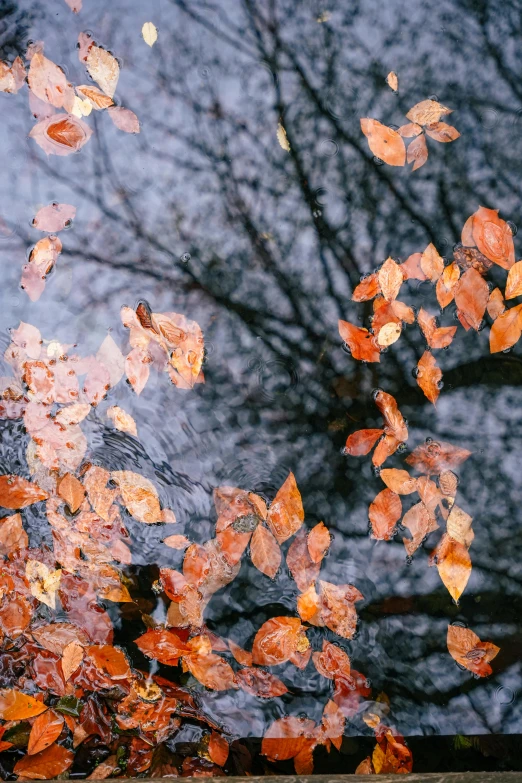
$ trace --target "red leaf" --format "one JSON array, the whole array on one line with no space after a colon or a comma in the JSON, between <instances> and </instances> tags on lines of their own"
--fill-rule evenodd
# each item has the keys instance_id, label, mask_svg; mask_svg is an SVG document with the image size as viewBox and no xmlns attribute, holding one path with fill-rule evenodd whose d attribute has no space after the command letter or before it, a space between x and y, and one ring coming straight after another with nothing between
<instances>
[{"instance_id":1,"label":"red leaf","mask_svg":"<svg viewBox=\"0 0 522 783\"><path fill-rule=\"evenodd\" d=\"M211 761L221 767L226 763L229 753L229 747L227 741L220 735L216 732L212 731L209 742L208 750Z\"/></svg>"},{"instance_id":2,"label":"red leaf","mask_svg":"<svg viewBox=\"0 0 522 783\"><path fill-rule=\"evenodd\" d=\"M369 517L372 527L372 538L379 540L391 540L396 525L402 514L402 505L399 496L394 492L387 488L379 493L372 502L369 509Z\"/></svg>"},{"instance_id":3,"label":"red leaf","mask_svg":"<svg viewBox=\"0 0 522 783\"><path fill-rule=\"evenodd\" d=\"M309 646L305 633L305 629L298 617L275 617L265 622L257 632L253 644L252 655L254 664L271 666L286 662L297 651L305 651Z\"/></svg>"},{"instance_id":4,"label":"red leaf","mask_svg":"<svg viewBox=\"0 0 522 783\"><path fill-rule=\"evenodd\" d=\"M281 564L281 550L276 540L270 531L262 525L259 524L253 534L250 543L250 552L253 565L260 571L274 580Z\"/></svg>"},{"instance_id":5,"label":"red leaf","mask_svg":"<svg viewBox=\"0 0 522 783\"><path fill-rule=\"evenodd\" d=\"M354 359L370 362L380 362L380 349L377 343L374 335L364 328L356 326L347 321L339 320L338 324L339 332L341 337L348 347Z\"/></svg>"},{"instance_id":6,"label":"red leaf","mask_svg":"<svg viewBox=\"0 0 522 783\"><path fill-rule=\"evenodd\" d=\"M379 429L364 429L352 433L348 438L345 445L344 453L354 456L360 456L368 454L378 440L383 434L385 430Z\"/></svg>"}]
</instances>

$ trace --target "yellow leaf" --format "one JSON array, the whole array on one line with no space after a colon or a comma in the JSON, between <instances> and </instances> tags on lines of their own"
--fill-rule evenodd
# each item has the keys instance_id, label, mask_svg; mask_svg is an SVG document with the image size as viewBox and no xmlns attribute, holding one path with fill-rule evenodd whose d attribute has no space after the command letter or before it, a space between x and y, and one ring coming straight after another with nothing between
<instances>
[{"instance_id":1,"label":"yellow leaf","mask_svg":"<svg viewBox=\"0 0 522 783\"><path fill-rule=\"evenodd\" d=\"M33 596L54 610L56 607L56 593L60 583L61 573L61 569L54 570L50 570L45 564L38 561L29 559L26 564L26 570L25 575L30 584L30 589Z\"/></svg>"},{"instance_id":2,"label":"yellow leaf","mask_svg":"<svg viewBox=\"0 0 522 783\"><path fill-rule=\"evenodd\" d=\"M145 22L142 28L142 36L145 42L152 48L158 37L157 27L151 22Z\"/></svg>"},{"instance_id":3,"label":"yellow leaf","mask_svg":"<svg viewBox=\"0 0 522 783\"><path fill-rule=\"evenodd\" d=\"M398 92L398 86L399 86L397 74L393 71L392 71L386 76L386 81L388 85L394 92Z\"/></svg>"},{"instance_id":4,"label":"yellow leaf","mask_svg":"<svg viewBox=\"0 0 522 783\"><path fill-rule=\"evenodd\" d=\"M279 123L277 129L277 139L282 149L289 152L291 148L287 136L286 131L282 123Z\"/></svg>"}]
</instances>

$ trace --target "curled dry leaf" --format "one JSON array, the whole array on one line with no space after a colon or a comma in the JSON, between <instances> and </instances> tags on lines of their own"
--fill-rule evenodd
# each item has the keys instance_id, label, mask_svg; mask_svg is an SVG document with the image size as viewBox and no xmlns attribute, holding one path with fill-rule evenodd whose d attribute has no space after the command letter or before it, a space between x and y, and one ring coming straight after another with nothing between
<instances>
[{"instance_id":1,"label":"curled dry leaf","mask_svg":"<svg viewBox=\"0 0 522 783\"><path fill-rule=\"evenodd\" d=\"M507 350L517 343L521 336L522 332L522 303L499 314L495 319L490 332L490 352L494 353Z\"/></svg>"},{"instance_id":2,"label":"curled dry leaf","mask_svg":"<svg viewBox=\"0 0 522 783\"><path fill-rule=\"evenodd\" d=\"M139 521L148 524L153 524L161 521L161 511L157 492L153 484L147 479L139 474L129 471L112 471L111 477L119 487L123 502L130 514Z\"/></svg>"},{"instance_id":3,"label":"curled dry leaf","mask_svg":"<svg viewBox=\"0 0 522 783\"><path fill-rule=\"evenodd\" d=\"M61 204L54 202L46 207L42 207L37 213L32 222L33 227L37 228L38 230L50 233L55 234L69 226L76 215L76 207L66 204Z\"/></svg>"},{"instance_id":4,"label":"curled dry leaf","mask_svg":"<svg viewBox=\"0 0 522 783\"><path fill-rule=\"evenodd\" d=\"M0 476L0 506L9 509L17 510L49 498L48 493L41 489L35 484L19 476L8 474Z\"/></svg>"},{"instance_id":5,"label":"curled dry leaf","mask_svg":"<svg viewBox=\"0 0 522 783\"><path fill-rule=\"evenodd\" d=\"M112 421L117 430L128 433L137 438L138 437L136 423L132 416L118 406L111 406L107 411L108 418Z\"/></svg>"},{"instance_id":6,"label":"curled dry leaf","mask_svg":"<svg viewBox=\"0 0 522 783\"><path fill-rule=\"evenodd\" d=\"M266 521L278 544L281 544L297 532L303 523L304 519L304 513L301 496L293 473L290 473L282 486L278 491L270 507Z\"/></svg>"},{"instance_id":7,"label":"curled dry leaf","mask_svg":"<svg viewBox=\"0 0 522 783\"><path fill-rule=\"evenodd\" d=\"M281 564L281 551L276 539L268 529L259 523L252 536L250 543L250 553L253 565L264 574L274 580Z\"/></svg>"},{"instance_id":8,"label":"curled dry leaf","mask_svg":"<svg viewBox=\"0 0 522 783\"><path fill-rule=\"evenodd\" d=\"M312 528L307 537L307 544L310 557L313 563L320 563L323 559L328 551L331 543L331 535L323 522L320 522Z\"/></svg>"},{"instance_id":9,"label":"curled dry leaf","mask_svg":"<svg viewBox=\"0 0 522 783\"><path fill-rule=\"evenodd\" d=\"M389 540L392 538L396 525L402 514L402 505L399 496L389 488L379 492L370 505L369 510L369 517L372 528L372 538L379 540Z\"/></svg>"},{"instance_id":10,"label":"curled dry leaf","mask_svg":"<svg viewBox=\"0 0 522 783\"><path fill-rule=\"evenodd\" d=\"M435 317L428 314L422 307L418 313L417 318L419 325L430 348L434 349L447 348L451 343L457 330L457 326L445 327L438 327L437 322Z\"/></svg>"},{"instance_id":11,"label":"curled dry leaf","mask_svg":"<svg viewBox=\"0 0 522 783\"><path fill-rule=\"evenodd\" d=\"M447 645L449 653L454 659L459 664L480 677L484 677L488 676L492 673L492 669L489 664L496 656L500 650L499 647L490 642L482 642L478 636L470 629L457 625L449 625L447 633Z\"/></svg>"},{"instance_id":12,"label":"curled dry leaf","mask_svg":"<svg viewBox=\"0 0 522 783\"><path fill-rule=\"evenodd\" d=\"M138 118L135 113L128 109L116 106L112 106L107 109L110 118L115 126L120 130L129 133L137 134L140 133L140 126Z\"/></svg>"},{"instance_id":13,"label":"curled dry leaf","mask_svg":"<svg viewBox=\"0 0 522 783\"><path fill-rule=\"evenodd\" d=\"M31 728L27 750L28 755L33 755L40 752L51 745L57 740L61 733L64 725L64 717L52 710L48 710L37 717Z\"/></svg>"},{"instance_id":14,"label":"curled dry leaf","mask_svg":"<svg viewBox=\"0 0 522 783\"><path fill-rule=\"evenodd\" d=\"M388 85L394 92L398 92L398 86L399 86L397 74L393 71L390 71L386 77L386 81Z\"/></svg>"},{"instance_id":15,"label":"curled dry leaf","mask_svg":"<svg viewBox=\"0 0 522 783\"><path fill-rule=\"evenodd\" d=\"M368 454L379 439L384 434L384 430L380 429L369 429L365 430L360 430L348 436L343 453L353 456L360 456Z\"/></svg>"},{"instance_id":16,"label":"curled dry leaf","mask_svg":"<svg viewBox=\"0 0 522 783\"><path fill-rule=\"evenodd\" d=\"M404 279L401 268L390 256L383 264L378 273L378 280L381 291L385 299L389 301L396 299Z\"/></svg>"},{"instance_id":17,"label":"curled dry leaf","mask_svg":"<svg viewBox=\"0 0 522 783\"><path fill-rule=\"evenodd\" d=\"M32 129L29 134L46 153L65 156L78 151L87 143L92 134L91 129L81 120L70 114L59 113L38 122Z\"/></svg>"},{"instance_id":18,"label":"curled dry leaf","mask_svg":"<svg viewBox=\"0 0 522 783\"><path fill-rule=\"evenodd\" d=\"M152 47L158 38L158 34L156 26L151 22L145 22L142 27L142 37L146 44ZM217 761L214 763L218 763Z\"/></svg>"},{"instance_id":19,"label":"curled dry leaf","mask_svg":"<svg viewBox=\"0 0 522 783\"><path fill-rule=\"evenodd\" d=\"M410 475L406 470L396 469L384 469L380 471L380 477L384 482L388 488L398 495L408 495L417 490L417 480Z\"/></svg>"},{"instance_id":20,"label":"curled dry leaf","mask_svg":"<svg viewBox=\"0 0 522 783\"><path fill-rule=\"evenodd\" d=\"M508 270L515 264L515 256L513 234L508 224L498 216L498 210L493 210L480 206L478 210L474 213L466 224L467 232L463 234L463 244L476 245L481 253L491 261Z\"/></svg>"},{"instance_id":21,"label":"curled dry leaf","mask_svg":"<svg viewBox=\"0 0 522 783\"><path fill-rule=\"evenodd\" d=\"M406 115L407 119L414 123L421 125L431 125L438 122L442 116L446 115L452 112L452 110L439 103L438 101L428 99L413 106Z\"/></svg>"},{"instance_id":22,"label":"curled dry leaf","mask_svg":"<svg viewBox=\"0 0 522 783\"><path fill-rule=\"evenodd\" d=\"M428 151L425 134L419 135L410 142L407 149L407 163L413 163L412 171L415 171L422 167L428 160Z\"/></svg>"},{"instance_id":23,"label":"curled dry leaf","mask_svg":"<svg viewBox=\"0 0 522 783\"><path fill-rule=\"evenodd\" d=\"M434 355L429 351L425 351L417 364L416 380L418 385L421 389L428 400L435 405L440 393L442 381L442 372L440 368L437 364Z\"/></svg>"},{"instance_id":24,"label":"curled dry leaf","mask_svg":"<svg viewBox=\"0 0 522 783\"><path fill-rule=\"evenodd\" d=\"M362 131L367 138L370 149L375 156L389 165L396 166L403 166L406 161L406 149L403 139L398 132L373 119L367 118L362 118L360 122Z\"/></svg>"},{"instance_id":25,"label":"curled dry leaf","mask_svg":"<svg viewBox=\"0 0 522 783\"><path fill-rule=\"evenodd\" d=\"M380 349L374 335L364 328L356 326L347 321L339 320L338 324L339 332L341 337L348 347L353 357L358 360L370 362L380 362Z\"/></svg>"},{"instance_id":26,"label":"curled dry leaf","mask_svg":"<svg viewBox=\"0 0 522 783\"><path fill-rule=\"evenodd\" d=\"M432 556L431 564L436 564L441 579L448 590L454 601L458 601L466 586L470 576L472 568L471 558L465 545L453 539L446 533L442 538Z\"/></svg>"},{"instance_id":27,"label":"curled dry leaf","mask_svg":"<svg viewBox=\"0 0 522 783\"><path fill-rule=\"evenodd\" d=\"M92 79L97 83L104 93L112 99L114 96L119 77L119 65L117 60L111 53L93 43L89 48L85 61L88 72Z\"/></svg>"}]
</instances>

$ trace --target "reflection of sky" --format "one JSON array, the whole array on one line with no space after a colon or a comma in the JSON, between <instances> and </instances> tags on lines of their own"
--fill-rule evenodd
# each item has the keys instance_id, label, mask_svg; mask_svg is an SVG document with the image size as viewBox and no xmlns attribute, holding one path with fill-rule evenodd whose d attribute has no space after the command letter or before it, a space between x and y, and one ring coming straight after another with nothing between
<instances>
[{"instance_id":1,"label":"reflection of sky","mask_svg":"<svg viewBox=\"0 0 522 783\"><path fill-rule=\"evenodd\" d=\"M351 285L389 254L403 258L432 241L448 257L465 219L481 202L520 224L520 89L510 15L491 12L482 25L464 2L412 4L367 2L358 11L341 2L328 4L332 20L321 26L315 19L325 9L314 3L278 2L275 29L262 28L257 38L238 0L207 8L204 3L158 2L150 4L88 0L77 17L64 4L26 1L18 5L34 15L26 37L45 40L45 52L78 84L87 80L75 48L78 32L87 28L123 62L116 98L139 115L143 133L135 137L117 132L106 115L93 112L88 120L96 134L78 156L47 158L26 136L31 126L26 89L16 96L0 95L0 142L4 175L0 183L0 215L17 234L0 240L3 283L0 328L4 346L8 329L22 320L38 325L45 339L56 338L94 352L109 329L125 351L127 337L119 321L119 307L147 297L155 311L180 311L202 324L208 352L205 386L181 393L155 372L139 399L121 383L84 425L94 454L112 467L136 467L154 480L180 520L179 531L200 542L213 535L212 487L226 482L273 495L292 469L303 493L308 526L323 518L336 537L321 576L339 583L353 580L365 595L358 638L345 646L356 666L391 697L395 724L406 734L520 732L520 626L516 611L521 594L520 485L520 351L488 359L487 332L459 334L449 350L438 354L446 382L436 409L423 400L411 373L424 347L414 326L375 365L359 366L341 350L337 317L355 321L370 313L350 302ZM458 503L474 517L473 574L457 609L426 560L438 537L436 533L408 566L401 542L373 542L367 535L367 506L382 486L365 459L344 458L339 453L347 434L360 426L380 426L369 392L379 385L395 395L410 425L410 447L430 436L472 449L473 457L462 467ZM429 161L418 173L375 166L359 130L359 117L367 115L400 125L409 106L431 94L456 110L450 119L463 134L456 144L429 144ZM216 629L246 646L267 615L295 612L295 588L285 573L272 585L245 563L235 583L212 599L207 612ZM260 706L244 693L205 696L210 709L227 714L231 729L239 734L261 735L264 722L291 710L319 714L330 687L309 668L304 673L286 666L281 675L296 695ZM73 228L61 235L65 249L40 301L32 304L18 287L25 252L40 236L29 224L38 207L55 199L78 206ZM445 628L455 618L502 647L490 679L479 683L457 669L445 650ZM182 557L160 545L166 531L130 524L136 565L178 563ZM110 403L122 405L137 420L141 446L109 429L104 412ZM405 285L400 298L437 313L433 291L413 282ZM413 597L414 613L386 615L373 608L389 596ZM277 144L274 130L283 114L294 153L285 153ZM151 20L159 27L159 42L150 50L140 37L142 23ZM400 76L399 98L386 88L383 77L393 68ZM403 467L400 455L389 466Z\"/></svg>"}]
</instances>

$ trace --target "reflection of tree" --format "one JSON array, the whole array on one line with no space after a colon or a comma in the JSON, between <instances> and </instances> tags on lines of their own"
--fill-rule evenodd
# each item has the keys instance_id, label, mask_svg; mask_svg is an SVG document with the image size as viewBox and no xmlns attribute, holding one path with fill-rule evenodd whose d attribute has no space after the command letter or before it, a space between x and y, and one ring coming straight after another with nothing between
<instances>
[{"instance_id":1,"label":"reflection of tree","mask_svg":"<svg viewBox=\"0 0 522 783\"><path fill-rule=\"evenodd\" d=\"M496 619L510 629L495 639L506 652L494 670L516 670L516 633L501 596L521 594L516 562L522 548L516 528L519 492L510 462L519 456L516 434L520 362L517 355L488 359L485 335L460 335L442 360L446 384L435 416L410 376L424 345L413 326L376 366L357 366L341 349L336 323L339 316L355 321L363 308L349 303L357 280L388 255L404 257L432 242L448 257L467 216L482 202L514 220L522 193L514 158L520 144L518 65L505 41L517 35L516 3L499 15L491 2L428 3L414 10L401 3L385 20L380 3L332 4L330 22L316 22L324 9L314 3L238 0L225 3L173 0L162 21L156 59L144 61L125 25L108 43L122 57L132 81L122 81L121 100L140 115L144 132L135 139L118 137L102 115L90 116L96 133L82 155L63 160L47 159L30 145L31 170L39 186L14 184L11 196L21 213L18 235L27 248L32 242L25 204L60 191L80 208L74 231L64 235L64 256L79 283L64 299L89 334L91 320L116 321L119 306L143 295L159 310L176 309L200 321L213 348L206 367L207 389L182 397L163 387L155 390L159 407L174 402L210 436L215 462L236 463L255 481L258 464L247 467L253 444L261 443L273 457L270 470L280 463L296 465L306 509L343 531L335 557L353 559L372 584L373 596L362 624L385 626L375 604L406 589L416 597L415 611L428 623L442 588L420 552L413 572L405 569L398 544L372 546L366 536L366 507L380 487L364 463L339 457L339 448L357 421L369 427L376 414L368 392L379 384L396 395L408 414L413 445L428 434L472 447L477 457L462 469L461 502L478 520L472 552L474 579L462 601L462 611L470 625ZM463 137L453 145L431 145L428 164L416 174L375 165L359 128L359 117L367 115L399 124L410 105L434 93L456 110L454 122ZM423 698L422 670L428 655L445 652L443 625L434 622L415 648L414 670L420 685L399 664L408 654L407 615L374 677L412 709L412 725L423 720L411 704ZM288 386L288 367L299 381L274 399L252 376L255 364ZM463 691L457 673L445 690L431 684L428 701L442 705ZM433 294L410 286L409 303L435 309ZM48 51L59 62L70 56L71 40L64 35ZM383 83L392 62L401 82L399 101ZM29 122L24 96L14 100L13 127ZM288 154L278 147L274 131L282 119L292 148ZM11 265L24 251L11 239L1 246ZM184 459L198 460L202 447L193 434ZM43 297L59 303L60 261L54 283ZM58 313L51 318L64 333L76 327ZM468 692L491 692L495 687L471 680ZM74 62L70 78L83 81L82 69ZM514 727L518 714L513 706L506 726ZM378 571L388 558L396 563L388 571ZM43 37L50 18L41 21L38 36ZM102 4L92 3L94 16L102 13ZM362 639L355 653L364 662ZM446 600L439 619L450 616ZM231 481L225 468L217 480ZM273 484L263 471L260 483ZM96 19L87 23L96 33Z\"/></svg>"}]
</instances>

